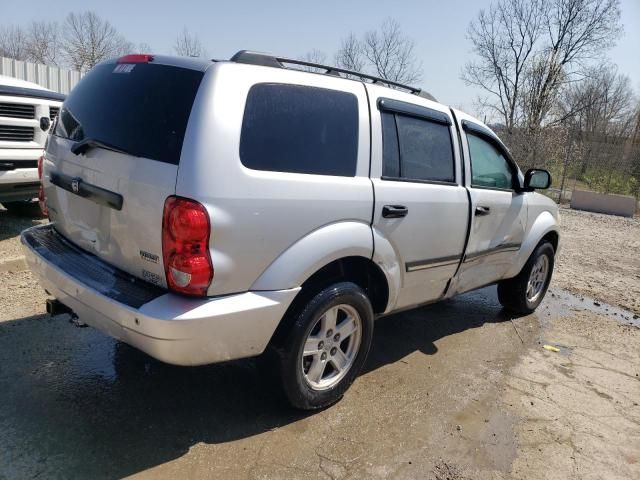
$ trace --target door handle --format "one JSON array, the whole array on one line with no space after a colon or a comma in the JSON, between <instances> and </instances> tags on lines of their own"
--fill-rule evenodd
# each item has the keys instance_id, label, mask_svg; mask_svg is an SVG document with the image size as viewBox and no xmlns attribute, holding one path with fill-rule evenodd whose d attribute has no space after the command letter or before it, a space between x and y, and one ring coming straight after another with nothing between
<instances>
[{"instance_id":1,"label":"door handle","mask_svg":"<svg viewBox=\"0 0 640 480\"><path fill-rule=\"evenodd\" d=\"M490 207L484 206L477 206L475 210L475 215L478 216L485 216L490 214Z\"/></svg>"},{"instance_id":2,"label":"door handle","mask_svg":"<svg viewBox=\"0 0 640 480\"><path fill-rule=\"evenodd\" d=\"M384 205L382 211L382 216L385 218L399 218L407 216L408 212L408 208L404 206L400 205Z\"/></svg>"}]
</instances>

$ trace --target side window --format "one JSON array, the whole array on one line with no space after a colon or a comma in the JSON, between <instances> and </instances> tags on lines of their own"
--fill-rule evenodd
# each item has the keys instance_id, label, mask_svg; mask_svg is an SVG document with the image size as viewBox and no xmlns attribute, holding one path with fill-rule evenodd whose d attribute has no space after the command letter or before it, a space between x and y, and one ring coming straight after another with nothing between
<instances>
[{"instance_id":1,"label":"side window","mask_svg":"<svg viewBox=\"0 0 640 480\"><path fill-rule=\"evenodd\" d=\"M455 175L453 149L449 126L424 119L398 114L383 112L382 117L383 143L383 176L387 177L414 180L449 182L455 182Z\"/></svg>"},{"instance_id":2,"label":"side window","mask_svg":"<svg viewBox=\"0 0 640 480\"><path fill-rule=\"evenodd\" d=\"M498 149L482 138L471 133L467 133L468 144L470 153L472 177L472 186L507 189L513 188L513 172L511 166Z\"/></svg>"},{"instance_id":3,"label":"side window","mask_svg":"<svg viewBox=\"0 0 640 480\"><path fill-rule=\"evenodd\" d=\"M397 133L395 115L391 113L383 112L381 114L383 142L383 170L382 175L386 177L399 178L400 176L400 162L398 142L398 137Z\"/></svg>"},{"instance_id":4,"label":"side window","mask_svg":"<svg viewBox=\"0 0 640 480\"><path fill-rule=\"evenodd\" d=\"M358 140L358 104L356 96L350 93L327 89L295 85L266 83L254 85L249 91L245 108L240 143L240 159L244 166L257 170L341 176L354 176L356 171Z\"/></svg>"}]
</instances>

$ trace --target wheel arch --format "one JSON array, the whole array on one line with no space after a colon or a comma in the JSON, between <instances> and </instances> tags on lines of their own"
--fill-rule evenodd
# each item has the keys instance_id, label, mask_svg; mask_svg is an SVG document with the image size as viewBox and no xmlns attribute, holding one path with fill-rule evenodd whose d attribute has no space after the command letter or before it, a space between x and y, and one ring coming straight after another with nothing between
<instances>
[{"instance_id":1,"label":"wheel arch","mask_svg":"<svg viewBox=\"0 0 640 480\"><path fill-rule=\"evenodd\" d=\"M538 216L529 230L526 238L521 247L517 260L512 266L504 278L511 278L518 275L537 246L543 241L549 241L552 245L556 254L558 250L560 239L560 234L557 221L549 211L544 211Z\"/></svg>"},{"instance_id":2,"label":"wheel arch","mask_svg":"<svg viewBox=\"0 0 640 480\"><path fill-rule=\"evenodd\" d=\"M559 235L558 231L554 230L551 230L545 234L542 238L538 244L543 242L544 241L548 241L553 246L554 252L558 253L557 252L559 244Z\"/></svg>"},{"instance_id":3,"label":"wheel arch","mask_svg":"<svg viewBox=\"0 0 640 480\"><path fill-rule=\"evenodd\" d=\"M292 244L284 251L263 271L250 288L250 290L279 290L293 288L301 286L315 273L332 262L347 257L362 257L370 259L373 254L373 240L370 226L362 222L354 221L343 221L323 226L309 233Z\"/></svg>"},{"instance_id":4,"label":"wheel arch","mask_svg":"<svg viewBox=\"0 0 640 480\"><path fill-rule=\"evenodd\" d=\"M387 308L389 300L389 287L386 276L380 267L369 258L358 256L349 256L334 260L323 266L307 278L301 285L301 289L292 302L272 337L271 344L280 345L286 339L298 312L320 291L336 283L343 282L352 282L363 290L371 302L374 314L383 313Z\"/></svg>"}]
</instances>

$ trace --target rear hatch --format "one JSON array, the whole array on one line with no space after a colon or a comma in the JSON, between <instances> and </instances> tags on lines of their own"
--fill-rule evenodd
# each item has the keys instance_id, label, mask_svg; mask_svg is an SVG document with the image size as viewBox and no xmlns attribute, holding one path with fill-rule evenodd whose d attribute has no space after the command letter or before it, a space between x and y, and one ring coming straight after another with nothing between
<instances>
[{"instance_id":1,"label":"rear hatch","mask_svg":"<svg viewBox=\"0 0 640 480\"><path fill-rule=\"evenodd\" d=\"M205 70L211 63L160 57L149 60L146 56L129 56L119 60L103 63L93 68L73 90L64 103L48 143L44 165L45 189L50 218L58 232L76 245L124 271L158 285L166 286L162 256L162 220L164 203L167 197L174 194L183 141L193 103Z\"/></svg>"}]
</instances>

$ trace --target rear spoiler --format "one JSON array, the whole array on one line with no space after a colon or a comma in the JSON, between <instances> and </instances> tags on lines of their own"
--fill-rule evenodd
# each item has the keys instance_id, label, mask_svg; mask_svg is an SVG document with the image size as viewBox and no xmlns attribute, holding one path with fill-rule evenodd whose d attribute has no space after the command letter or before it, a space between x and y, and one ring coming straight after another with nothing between
<instances>
[{"instance_id":1,"label":"rear spoiler","mask_svg":"<svg viewBox=\"0 0 640 480\"><path fill-rule=\"evenodd\" d=\"M0 85L0 95L19 96L36 98L63 102L67 95L51 91L32 88Z\"/></svg>"}]
</instances>

